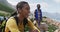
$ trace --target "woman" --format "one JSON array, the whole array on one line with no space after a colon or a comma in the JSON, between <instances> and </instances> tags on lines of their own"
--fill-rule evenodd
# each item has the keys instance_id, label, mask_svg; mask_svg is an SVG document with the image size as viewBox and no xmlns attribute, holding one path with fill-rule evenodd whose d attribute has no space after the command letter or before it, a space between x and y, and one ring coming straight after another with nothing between
<instances>
[{"instance_id":1,"label":"woman","mask_svg":"<svg viewBox=\"0 0 60 32\"><path fill-rule=\"evenodd\" d=\"M24 21L25 23L24 19L28 20L27 21L27 24L30 29L34 32L38 31L39 32L40 32L34 25L30 20L28 17L30 12L30 7L28 3L24 1L22 1L18 3L16 7L18 14L17 19L18 17L18 22L16 24L16 21L14 17L13 16L9 18L6 24L5 32L25 32L24 29L25 29L24 26Z\"/></svg>"}]
</instances>

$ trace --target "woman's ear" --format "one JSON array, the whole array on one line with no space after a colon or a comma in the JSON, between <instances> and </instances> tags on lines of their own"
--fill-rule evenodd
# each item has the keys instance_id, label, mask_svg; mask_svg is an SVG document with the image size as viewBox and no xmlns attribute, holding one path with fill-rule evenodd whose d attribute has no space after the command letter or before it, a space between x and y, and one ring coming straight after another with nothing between
<instances>
[{"instance_id":1,"label":"woman's ear","mask_svg":"<svg viewBox=\"0 0 60 32\"><path fill-rule=\"evenodd\" d=\"M20 9L21 8L16 9L19 11Z\"/></svg>"},{"instance_id":2,"label":"woman's ear","mask_svg":"<svg viewBox=\"0 0 60 32\"><path fill-rule=\"evenodd\" d=\"M18 7L18 11L16 12L21 13L21 11Z\"/></svg>"}]
</instances>

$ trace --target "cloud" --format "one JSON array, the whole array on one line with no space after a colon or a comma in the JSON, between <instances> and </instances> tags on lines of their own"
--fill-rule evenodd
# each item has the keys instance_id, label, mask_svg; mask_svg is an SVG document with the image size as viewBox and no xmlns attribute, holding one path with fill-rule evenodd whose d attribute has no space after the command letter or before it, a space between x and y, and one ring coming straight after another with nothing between
<instances>
[{"instance_id":1,"label":"cloud","mask_svg":"<svg viewBox=\"0 0 60 32\"><path fill-rule=\"evenodd\" d=\"M29 3L30 7L30 10L33 14L34 12L34 11L36 8L37 3L31 3L33 4Z\"/></svg>"},{"instance_id":2,"label":"cloud","mask_svg":"<svg viewBox=\"0 0 60 32\"><path fill-rule=\"evenodd\" d=\"M10 4L15 5L19 2L15 0L7 0Z\"/></svg>"},{"instance_id":3,"label":"cloud","mask_svg":"<svg viewBox=\"0 0 60 32\"><path fill-rule=\"evenodd\" d=\"M53 0L54 2L59 3L60 3L60 0Z\"/></svg>"},{"instance_id":4,"label":"cloud","mask_svg":"<svg viewBox=\"0 0 60 32\"><path fill-rule=\"evenodd\" d=\"M45 10L47 10L49 5L45 2L36 2L38 3L34 2L35 3L32 2L30 3L31 0L27 1L29 0L6 0L13 5L15 5L19 2L21 1L25 1L29 3L31 12L35 12L34 11L37 7L36 8L37 4L40 4L42 9Z\"/></svg>"},{"instance_id":5,"label":"cloud","mask_svg":"<svg viewBox=\"0 0 60 32\"><path fill-rule=\"evenodd\" d=\"M41 3L41 8L47 10L49 6L48 3L44 2Z\"/></svg>"},{"instance_id":6,"label":"cloud","mask_svg":"<svg viewBox=\"0 0 60 32\"><path fill-rule=\"evenodd\" d=\"M18 2L23 1L29 2L25 0L7 0L10 4L15 5L16 5Z\"/></svg>"},{"instance_id":7,"label":"cloud","mask_svg":"<svg viewBox=\"0 0 60 32\"><path fill-rule=\"evenodd\" d=\"M48 8L48 4L44 2L40 3L36 2L38 3L29 3L29 1L27 0L6 0L13 5L15 5L19 2L22 1L26 1L27 2L32 6L36 6L37 4L41 4L42 8L46 8L44 9Z\"/></svg>"}]
</instances>

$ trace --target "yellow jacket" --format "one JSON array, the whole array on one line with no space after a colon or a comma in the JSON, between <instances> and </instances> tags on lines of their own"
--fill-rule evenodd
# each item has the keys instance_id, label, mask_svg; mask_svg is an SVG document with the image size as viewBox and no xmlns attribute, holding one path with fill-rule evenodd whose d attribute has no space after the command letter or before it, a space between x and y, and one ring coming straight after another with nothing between
<instances>
[{"instance_id":1,"label":"yellow jacket","mask_svg":"<svg viewBox=\"0 0 60 32\"><path fill-rule=\"evenodd\" d=\"M8 19L7 24L6 22L5 32L10 32L8 31L15 32L23 32L24 30L23 31L24 27L23 24L19 25L21 24L17 25L14 17L12 17ZM29 20L31 19L28 19L28 23L27 24L30 29L35 30L35 29L39 31L40 32L40 30L36 29L38 28L34 26L34 24Z\"/></svg>"}]
</instances>

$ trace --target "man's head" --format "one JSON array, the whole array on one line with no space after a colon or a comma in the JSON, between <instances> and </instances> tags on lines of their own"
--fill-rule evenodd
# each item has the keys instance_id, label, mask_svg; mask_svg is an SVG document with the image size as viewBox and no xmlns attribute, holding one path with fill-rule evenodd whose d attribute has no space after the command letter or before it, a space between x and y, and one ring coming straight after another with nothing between
<instances>
[{"instance_id":1,"label":"man's head","mask_svg":"<svg viewBox=\"0 0 60 32\"><path fill-rule=\"evenodd\" d=\"M28 17L28 15L30 12L30 8L28 3L24 1L22 1L18 3L16 7L17 10L19 14L20 15L24 17Z\"/></svg>"},{"instance_id":2,"label":"man's head","mask_svg":"<svg viewBox=\"0 0 60 32\"><path fill-rule=\"evenodd\" d=\"M40 9L40 4L37 4L37 8Z\"/></svg>"}]
</instances>

